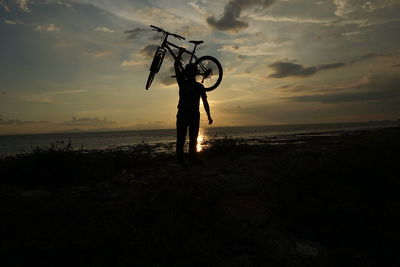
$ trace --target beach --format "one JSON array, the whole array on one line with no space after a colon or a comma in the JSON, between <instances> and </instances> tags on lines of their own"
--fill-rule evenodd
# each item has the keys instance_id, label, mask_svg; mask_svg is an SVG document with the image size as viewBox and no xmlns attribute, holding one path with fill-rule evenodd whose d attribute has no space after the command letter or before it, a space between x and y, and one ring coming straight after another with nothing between
<instances>
[{"instance_id":1,"label":"beach","mask_svg":"<svg viewBox=\"0 0 400 267\"><path fill-rule=\"evenodd\" d=\"M400 185L399 178L400 127L358 130L335 135L310 134L283 142L251 144L251 140L229 137L210 140L199 154L199 162L182 167L176 163L172 153L154 153L154 145L143 143L122 150L83 151L73 150L65 146L33 150L33 152L0 159L1 196L0 213L1 227L0 262L3 266L398 266L400 262L398 251L400 244Z\"/></svg>"}]
</instances>

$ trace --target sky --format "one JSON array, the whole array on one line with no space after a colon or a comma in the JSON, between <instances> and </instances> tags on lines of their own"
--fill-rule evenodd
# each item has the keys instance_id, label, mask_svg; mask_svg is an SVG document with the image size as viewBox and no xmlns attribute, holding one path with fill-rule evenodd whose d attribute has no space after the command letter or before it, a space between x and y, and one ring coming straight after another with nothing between
<instances>
[{"instance_id":1,"label":"sky","mask_svg":"<svg viewBox=\"0 0 400 267\"><path fill-rule=\"evenodd\" d=\"M398 120L400 116L400 0L193 0L189 1L177 0L34 0L0 0L0 134L23 134L83 130L87 131L111 129L120 130L174 128L178 97L178 88L173 78L172 61L168 55L149 90L144 90L154 50L160 42L161 34L151 31L150 24L184 36L187 40L168 39L175 43L190 49L189 40L204 40L197 50L197 56L212 55L222 63L224 75L221 85L207 94L215 127L226 126L343 122L382 120ZM208 125L202 109L202 126Z\"/></svg>"}]
</instances>

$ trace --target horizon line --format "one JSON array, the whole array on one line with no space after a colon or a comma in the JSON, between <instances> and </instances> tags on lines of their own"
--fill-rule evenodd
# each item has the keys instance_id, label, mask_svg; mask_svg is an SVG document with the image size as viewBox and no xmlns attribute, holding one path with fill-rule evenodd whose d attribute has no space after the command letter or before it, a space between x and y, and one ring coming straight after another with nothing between
<instances>
[{"instance_id":1,"label":"horizon line","mask_svg":"<svg viewBox=\"0 0 400 267\"><path fill-rule=\"evenodd\" d=\"M7 136L14 136L33 135L37 135L60 134L69 134L90 133L113 132L129 132L133 131L137 132L144 131L152 131L173 130L177 130L174 128L160 128L138 129L120 129L116 128L102 129L93 129L85 130L76 128L73 129L62 131L45 132L37 133L18 133L4 134L0 133L0 137ZM371 123L388 122L395 123L399 123L400 119L395 120L371 120L367 121L339 122L329 122L307 123L280 123L274 124L252 125L247 125L225 126L217 126L199 127L202 128L225 128L248 127L262 127L285 126L305 125L338 124L354 124Z\"/></svg>"}]
</instances>

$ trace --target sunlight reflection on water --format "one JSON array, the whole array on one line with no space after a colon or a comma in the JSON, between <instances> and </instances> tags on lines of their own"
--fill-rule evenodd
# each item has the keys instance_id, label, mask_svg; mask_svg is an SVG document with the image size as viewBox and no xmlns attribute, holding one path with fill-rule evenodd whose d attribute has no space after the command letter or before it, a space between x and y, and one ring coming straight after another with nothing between
<instances>
[{"instance_id":1,"label":"sunlight reflection on water","mask_svg":"<svg viewBox=\"0 0 400 267\"><path fill-rule=\"evenodd\" d=\"M204 129L201 128L199 131L199 134L197 139L197 143L196 150L198 152L202 152L200 151L204 150L204 145L205 147L204 141L206 137L206 133L205 133Z\"/></svg>"}]
</instances>

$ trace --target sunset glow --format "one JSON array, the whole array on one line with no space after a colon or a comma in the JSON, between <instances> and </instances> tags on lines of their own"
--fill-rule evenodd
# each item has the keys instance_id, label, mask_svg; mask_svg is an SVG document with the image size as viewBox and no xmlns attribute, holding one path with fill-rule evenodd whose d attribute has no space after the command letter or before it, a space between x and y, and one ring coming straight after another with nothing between
<instances>
[{"instance_id":1,"label":"sunset glow","mask_svg":"<svg viewBox=\"0 0 400 267\"><path fill-rule=\"evenodd\" d=\"M219 59L224 69L223 81L217 89L207 93L214 122L213 127L225 126L362 121L377 120L397 120L400 116L400 17L400 2L393 0L320 0L288 0L246 1L230 0L217 1L201 0L131 1L69 0L27 1L5 0L0 2L0 57L1 84L0 89L0 134L13 134L76 131L124 130L174 128L178 93L171 58L168 54L150 89L144 90L152 57L161 37L148 26L152 24L186 37L186 40L170 39L173 43L191 49L190 40L203 40L197 51L198 56L209 55Z\"/></svg>"}]
</instances>

